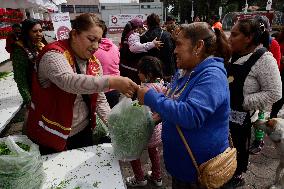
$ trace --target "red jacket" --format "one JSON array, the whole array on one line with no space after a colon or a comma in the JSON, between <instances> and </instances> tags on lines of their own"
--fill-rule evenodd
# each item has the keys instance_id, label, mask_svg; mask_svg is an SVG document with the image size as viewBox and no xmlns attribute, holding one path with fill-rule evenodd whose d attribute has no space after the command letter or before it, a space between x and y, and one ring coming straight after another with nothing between
<instances>
[{"instance_id":1,"label":"red jacket","mask_svg":"<svg viewBox=\"0 0 284 189\"><path fill-rule=\"evenodd\" d=\"M52 84L46 88L42 88L38 80L38 76L36 71L34 69L32 77L32 99L31 105L29 109L29 113L27 123L27 134L32 140L41 145L47 147L51 148L55 150L60 151L66 150L66 142L71 130L72 121L73 117L73 110L74 102L76 98L76 94L72 94L62 90L54 84ZM38 58L37 66L42 56L47 52L53 50L60 52L65 56L69 63L74 70L76 59L72 55L72 51L67 40L63 41L57 41L48 45L44 47L41 53ZM100 66L98 62L94 56L89 61L87 71L87 75L97 75L100 70ZM95 113L97 97L96 93L91 96L91 113L92 127L95 127Z\"/></svg>"},{"instance_id":2,"label":"red jacket","mask_svg":"<svg viewBox=\"0 0 284 189\"><path fill-rule=\"evenodd\" d=\"M280 43L279 42L281 53L281 59L284 55L284 42ZM280 72L282 72L284 68L284 63L283 62L280 64ZM284 61L283 59L282 62L283 60Z\"/></svg>"},{"instance_id":3,"label":"red jacket","mask_svg":"<svg viewBox=\"0 0 284 189\"><path fill-rule=\"evenodd\" d=\"M272 53L274 58L276 59L279 70L280 68L281 52L279 43L274 39L272 39L269 49L270 52Z\"/></svg>"}]
</instances>

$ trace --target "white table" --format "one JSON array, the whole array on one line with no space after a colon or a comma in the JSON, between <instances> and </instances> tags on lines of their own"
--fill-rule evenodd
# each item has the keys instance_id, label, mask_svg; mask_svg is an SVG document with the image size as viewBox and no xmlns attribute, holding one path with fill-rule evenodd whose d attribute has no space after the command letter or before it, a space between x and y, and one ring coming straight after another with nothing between
<instances>
[{"instance_id":1,"label":"white table","mask_svg":"<svg viewBox=\"0 0 284 189\"><path fill-rule=\"evenodd\" d=\"M0 39L0 64L5 61L9 59L10 58L10 54L7 52L5 48L6 44L6 39Z\"/></svg>"},{"instance_id":2,"label":"white table","mask_svg":"<svg viewBox=\"0 0 284 189\"><path fill-rule=\"evenodd\" d=\"M103 144L96 146L92 146L74 150L67 151L55 154L43 156L43 162L44 171L46 174L46 179L42 189L58 188L75 189L76 187L82 189L124 189L126 188L123 180L118 160L114 157L113 153L113 149L111 144Z\"/></svg>"},{"instance_id":3,"label":"white table","mask_svg":"<svg viewBox=\"0 0 284 189\"><path fill-rule=\"evenodd\" d=\"M20 109L23 102L22 98L18 90L17 85L13 78L13 74L11 72L11 75L7 77L0 80L0 134L6 126Z\"/></svg>"}]
</instances>

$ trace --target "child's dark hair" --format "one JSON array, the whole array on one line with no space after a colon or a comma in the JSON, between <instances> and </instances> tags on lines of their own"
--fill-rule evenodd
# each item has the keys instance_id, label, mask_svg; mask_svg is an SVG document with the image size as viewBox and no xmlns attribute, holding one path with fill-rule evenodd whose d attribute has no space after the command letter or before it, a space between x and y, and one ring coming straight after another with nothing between
<instances>
[{"instance_id":1,"label":"child's dark hair","mask_svg":"<svg viewBox=\"0 0 284 189\"><path fill-rule=\"evenodd\" d=\"M152 81L158 78L163 78L163 76L161 62L158 58L151 56L145 56L141 58L138 63L138 71L143 74L147 77Z\"/></svg>"},{"instance_id":2,"label":"child's dark hair","mask_svg":"<svg viewBox=\"0 0 284 189\"><path fill-rule=\"evenodd\" d=\"M103 33L102 37L105 38L106 38L106 37L108 30L108 29L104 21L102 20L100 20L101 24L103 27Z\"/></svg>"}]
</instances>

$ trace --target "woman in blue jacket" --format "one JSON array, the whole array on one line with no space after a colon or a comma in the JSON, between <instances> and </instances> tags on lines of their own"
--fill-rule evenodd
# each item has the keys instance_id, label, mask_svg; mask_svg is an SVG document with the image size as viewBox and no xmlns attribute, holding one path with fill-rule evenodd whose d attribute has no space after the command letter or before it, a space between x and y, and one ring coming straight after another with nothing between
<instances>
[{"instance_id":1,"label":"woman in blue jacket","mask_svg":"<svg viewBox=\"0 0 284 189\"><path fill-rule=\"evenodd\" d=\"M213 31L207 23L203 22L198 22L181 26L181 30L177 38L175 52L177 59L177 66L180 70L176 74L166 94L158 93L151 89L143 87L138 90L138 98L140 103L146 105L159 114L163 122L162 136L164 152L164 160L167 171L171 174L173 180L172 185L172 189L194 188L198 188L197 177L197 172L187 151L178 133L176 126L179 125L199 165L208 160L223 152L229 145L228 137L229 133L229 122L230 104L229 91L226 71L223 64L229 60L231 53L227 39L223 32L217 29Z\"/></svg>"}]
</instances>

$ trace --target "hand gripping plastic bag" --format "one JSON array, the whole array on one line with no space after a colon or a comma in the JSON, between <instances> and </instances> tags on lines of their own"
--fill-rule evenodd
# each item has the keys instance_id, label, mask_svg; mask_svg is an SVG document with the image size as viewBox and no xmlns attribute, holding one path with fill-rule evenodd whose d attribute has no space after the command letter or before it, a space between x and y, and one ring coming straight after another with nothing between
<instances>
[{"instance_id":1,"label":"hand gripping plastic bag","mask_svg":"<svg viewBox=\"0 0 284 189\"><path fill-rule=\"evenodd\" d=\"M41 188L43 182L45 177L42 164L41 156L37 145L35 144L24 135L17 135L13 136L9 136L4 138L0 138L0 189L37 189Z\"/></svg>"},{"instance_id":2,"label":"hand gripping plastic bag","mask_svg":"<svg viewBox=\"0 0 284 189\"><path fill-rule=\"evenodd\" d=\"M108 122L110 134L114 149L114 153L120 160L127 161L133 160L139 158L147 145L150 138L153 132L154 124L149 107L145 106L140 106L137 101L133 101L128 98L123 98L111 111L108 118Z\"/></svg>"}]
</instances>

